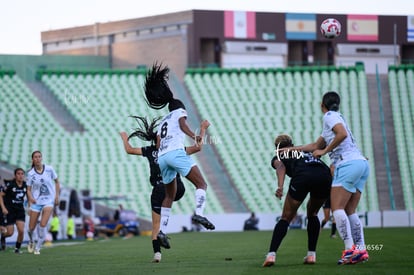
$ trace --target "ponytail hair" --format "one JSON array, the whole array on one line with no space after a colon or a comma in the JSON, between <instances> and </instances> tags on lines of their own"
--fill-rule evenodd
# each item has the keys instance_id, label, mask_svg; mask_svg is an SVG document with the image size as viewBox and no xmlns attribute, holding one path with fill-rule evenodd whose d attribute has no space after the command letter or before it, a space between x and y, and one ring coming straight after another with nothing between
<instances>
[{"instance_id":1,"label":"ponytail hair","mask_svg":"<svg viewBox=\"0 0 414 275\"><path fill-rule=\"evenodd\" d=\"M337 92L332 91L325 93L323 96L322 103L326 108L329 111L338 111L339 109L340 101L340 97Z\"/></svg>"},{"instance_id":2,"label":"ponytail hair","mask_svg":"<svg viewBox=\"0 0 414 275\"><path fill-rule=\"evenodd\" d=\"M149 141L153 143L155 143L157 138L157 133L155 130L158 126L160 118L159 117L155 118L150 121L147 120L147 118L138 116L131 116L129 117L135 118L139 126L135 131L128 136L128 140L132 137L137 137L145 141Z\"/></svg>"},{"instance_id":3,"label":"ponytail hair","mask_svg":"<svg viewBox=\"0 0 414 275\"><path fill-rule=\"evenodd\" d=\"M170 102L174 99L171 91L167 82L168 78L169 68L166 66L162 67L162 64L154 63L151 69L147 72L144 87L145 95L147 104L154 109L162 109Z\"/></svg>"}]
</instances>

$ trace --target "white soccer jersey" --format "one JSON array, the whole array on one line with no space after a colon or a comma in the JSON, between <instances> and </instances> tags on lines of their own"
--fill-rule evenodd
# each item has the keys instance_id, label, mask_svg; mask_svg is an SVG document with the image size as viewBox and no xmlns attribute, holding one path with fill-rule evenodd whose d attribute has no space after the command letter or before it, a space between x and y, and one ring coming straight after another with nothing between
<instances>
[{"instance_id":1,"label":"white soccer jersey","mask_svg":"<svg viewBox=\"0 0 414 275\"><path fill-rule=\"evenodd\" d=\"M54 180L57 179L57 175L53 168L48 165L44 165L43 172L40 174L36 171L34 167L28 172L27 180L27 186L31 186L33 198L36 200L36 204L42 205L51 204L53 205L54 203L56 193L55 184Z\"/></svg>"},{"instance_id":2,"label":"white soccer jersey","mask_svg":"<svg viewBox=\"0 0 414 275\"><path fill-rule=\"evenodd\" d=\"M344 118L340 112L330 111L324 114L323 121L323 130L321 135L324 139L327 145L328 145L334 140L335 134L332 129L336 124L341 123L347 131L347 136L333 151L329 152L329 156L335 166L336 166L343 162L351 160L360 159L365 159L365 158L360 151L357 146L354 138Z\"/></svg>"},{"instance_id":3,"label":"white soccer jersey","mask_svg":"<svg viewBox=\"0 0 414 275\"><path fill-rule=\"evenodd\" d=\"M160 146L158 150L158 157L170 151L178 149L184 149L185 133L181 129L179 125L179 119L182 117L187 117L187 113L185 109L180 108L171 112L165 116L159 125L159 128L157 133L160 137Z\"/></svg>"}]
</instances>

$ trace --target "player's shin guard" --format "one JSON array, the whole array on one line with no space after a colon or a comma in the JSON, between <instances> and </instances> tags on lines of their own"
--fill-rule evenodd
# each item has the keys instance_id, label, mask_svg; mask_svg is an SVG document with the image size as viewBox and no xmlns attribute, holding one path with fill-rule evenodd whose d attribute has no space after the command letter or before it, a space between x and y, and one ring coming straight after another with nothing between
<instances>
[{"instance_id":1,"label":"player's shin guard","mask_svg":"<svg viewBox=\"0 0 414 275\"><path fill-rule=\"evenodd\" d=\"M197 215L204 216L204 211L206 203L206 191L203 189L196 189L195 194L196 205L195 214Z\"/></svg>"},{"instance_id":2,"label":"player's shin guard","mask_svg":"<svg viewBox=\"0 0 414 275\"><path fill-rule=\"evenodd\" d=\"M351 228L352 236L356 246L358 247L358 249L362 248L365 246L364 237L363 226L357 214L355 213L347 217L349 218Z\"/></svg>"},{"instance_id":3,"label":"player's shin guard","mask_svg":"<svg viewBox=\"0 0 414 275\"><path fill-rule=\"evenodd\" d=\"M158 239L154 240L152 240L153 251L154 253L161 252L160 243Z\"/></svg>"},{"instance_id":4,"label":"player's shin guard","mask_svg":"<svg viewBox=\"0 0 414 275\"><path fill-rule=\"evenodd\" d=\"M269 252L277 252L278 249L281 243L287 232L289 224L286 220L281 219L276 225L273 232L271 243L269 250Z\"/></svg>"},{"instance_id":5,"label":"player's shin guard","mask_svg":"<svg viewBox=\"0 0 414 275\"><path fill-rule=\"evenodd\" d=\"M166 229L167 229L169 217L171 212L171 208L163 207L161 207L161 211L160 226L160 231L166 233Z\"/></svg>"},{"instance_id":6,"label":"player's shin guard","mask_svg":"<svg viewBox=\"0 0 414 275\"><path fill-rule=\"evenodd\" d=\"M339 209L334 211L333 210L333 214L337 225L338 232L345 245L345 250L347 250L351 249L354 243L352 237L350 223L348 218L344 210L343 209Z\"/></svg>"},{"instance_id":7,"label":"player's shin guard","mask_svg":"<svg viewBox=\"0 0 414 275\"><path fill-rule=\"evenodd\" d=\"M308 251L316 251L316 247L319 235L320 229L320 224L319 220L317 216L310 216L312 217L308 217L307 231L308 235Z\"/></svg>"}]
</instances>

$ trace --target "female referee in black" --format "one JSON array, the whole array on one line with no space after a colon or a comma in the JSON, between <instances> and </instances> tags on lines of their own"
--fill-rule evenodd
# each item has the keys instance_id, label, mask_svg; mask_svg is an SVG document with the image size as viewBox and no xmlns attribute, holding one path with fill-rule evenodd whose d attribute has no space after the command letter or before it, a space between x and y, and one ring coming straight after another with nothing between
<instances>
[{"instance_id":1,"label":"female referee in black","mask_svg":"<svg viewBox=\"0 0 414 275\"><path fill-rule=\"evenodd\" d=\"M287 232L289 224L296 215L299 207L301 205L308 193L310 193L310 198L307 204L307 216L308 222L307 226L308 238L308 253L304 260L304 264L314 264L316 261L316 247L320 230L320 223L317 214L320 208L329 197L330 193L332 178L329 167L318 158L313 157L311 153L300 151L285 151L280 149L293 146L291 137L287 135L279 135L275 140L276 152L276 156L272 158L271 165L276 171L278 187L275 193L276 197L280 199L283 195L283 187L285 175L288 175L291 179L288 192L285 200L281 219L275 226L269 250L262 267L266 267L274 265L276 257L276 253L281 243Z\"/></svg>"},{"instance_id":2,"label":"female referee in black","mask_svg":"<svg viewBox=\"0 0 414 275\"><path fill-rule=\"evenodd\" d=\"M156 147L157 133L155 129L158 127L159 118L156 118L149 122L145 117L133 116L137 121L140 127L128 136L126 132L121 132L120 134L123 141L124 149L128 154L137 155L141 155L147 158L150 168L150 182L153 187L151 197L152 219L152 240L154 255L153 262L157 263L161 261L161 251L160 247L170 248L169 243L160 243L157 237L160 230L160 220L161 206L165 196L165 188L163 184L159 166L157 162L157 154L158 152ZM177 184L177 190L174 200L177 201L182 198L185 192L185 188L179 174L176 176ZM132 137L134 136L146 141L152 142L150 146L142 147L132 147L128 141ZM202 147L202 143L197 144L186 148L187 154L192 154L200 151ZM206 120L201 123L200 130L200 136L204 136L205 130L209 127L210 123Z\"/></svg>"}]
</instances>

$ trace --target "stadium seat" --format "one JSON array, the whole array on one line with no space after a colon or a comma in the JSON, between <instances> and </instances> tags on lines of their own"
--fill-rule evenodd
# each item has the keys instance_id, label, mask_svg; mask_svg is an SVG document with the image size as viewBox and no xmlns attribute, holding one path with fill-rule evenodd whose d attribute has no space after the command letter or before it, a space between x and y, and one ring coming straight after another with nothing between
<instances>
[{"instance_id":1,"label":"stadium seat","mask_svg":"<svg viewBox=\"0 0 414 275\"><path fill-rule=\"evenodd\" d=\"M276 184L274 171L269 164L273 154L275 136L281 133L291 134L296 144L313 142L320 134L322 114L319 107L322 94L329 89L337 89L342 85L341 94L352 94L347 100L355 104L362 113L352 112L352 119L355 123L354 132L364 140L371 140L367 142L362 142L361 146L367 147L372 146L371 133L363 132L366 126L370 130L370 124L361 125L361 115L368 115L362 109L368 110L367 87L360 84L366 82L365 74L357 74L355 69L340 71L332 68L324 70L303 69L291 70L251 70L238 73L223 70L210 78L205 76L201 73L195 74L187 74L184 79L188 89L201 115L214 121L214 128L210 132L223 138L225 146L216 145L216 148L229 174L247 205L252 211L261 212L267 212L281 211L280 205L275 204L273 195ZM360 206L361 210L378 210L378 202L375 179L375 171L369 178L368 187L370 191L363 200ZM363 148L370 158L374 158L372 148ZM203 93L198 87L208 87L208 91ZM348 114L351 109L350 105L345 107ZM213 81L213 86L203 81Z\"/></svg>"}]
</instances>

